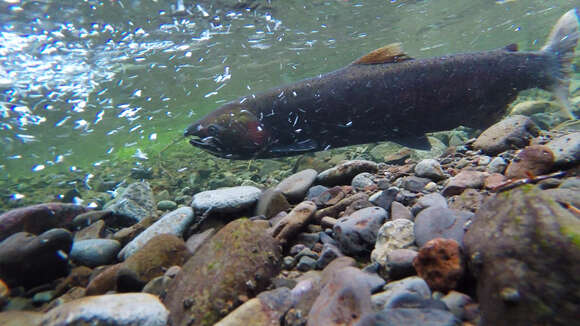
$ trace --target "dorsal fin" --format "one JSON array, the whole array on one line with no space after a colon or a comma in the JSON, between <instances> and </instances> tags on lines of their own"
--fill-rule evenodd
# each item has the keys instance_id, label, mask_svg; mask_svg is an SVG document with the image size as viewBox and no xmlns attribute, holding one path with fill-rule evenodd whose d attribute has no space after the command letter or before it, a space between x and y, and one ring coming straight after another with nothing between
<instances>
[{"instance_id":1,"label":"dorsal fin","mask_svg":"<svg viewBox=\"0 0 580 326\"><path fill-rule=\"evenodd\" d=\"M513 44L510 44L504 47L504 51L505 50L509 52L517 52L518 50L518 45L515 43L511 43Z\"/></svg>"},{"instance_id":2,"label":"dorsal fin","mask_svg":"<svg viewBox=\"0 0 580 326\"><path fill-rule=\"evenodd\" d=\"M364 56L358 59L352 63L353 65L362 64L374 64L395 63L408 60L412 60L402 49L401 43L393 43L372 51Z\"/></svg>"}]
</instances>

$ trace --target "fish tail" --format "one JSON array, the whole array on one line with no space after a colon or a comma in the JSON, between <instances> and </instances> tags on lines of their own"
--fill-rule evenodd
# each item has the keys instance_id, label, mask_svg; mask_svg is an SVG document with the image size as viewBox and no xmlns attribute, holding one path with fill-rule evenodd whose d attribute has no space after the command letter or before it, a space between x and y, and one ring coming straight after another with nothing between
<instances>
[{"instance_id":1,"label":"fish tail","mask_svg":"<svg viewBox=\"0 0 580 326\"><path fill-rule=\"evenodd\" d=\"M554 94L561 103L566 114L571 119L576 119L572 112L568 96L570 81L570 75L572 72L572 61L575 56L575 49L580 38L580 35L577 9L572 9L566 13L561 17L553 28L546 43L540 51L557 56L558 64L556 75L556 82L553 88Z\"/></svg>"}]
</instances>

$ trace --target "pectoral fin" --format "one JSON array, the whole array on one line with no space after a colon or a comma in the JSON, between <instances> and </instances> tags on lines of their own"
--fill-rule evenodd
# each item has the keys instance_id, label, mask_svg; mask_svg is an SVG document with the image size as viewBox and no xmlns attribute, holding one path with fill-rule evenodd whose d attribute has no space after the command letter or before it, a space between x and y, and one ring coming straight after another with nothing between
<instances>
[{"instance_id":1,"label":"pectoral fin","mask_svg":"<svg viewBox=\"0 0 580 326\"><path fill-rule=\"evenodd\" d=\"M395 63L404 61L408 60L412 60L402 49L401 43L393 43L377 49L358 59L351 64L355 65L362 64L366 65L371 64L376 64Z\"/></svg>"},{"instance_id":2,"label":"pectoral fin","mask_svg":"<svg viewBox=\"0 0 580 326\"><path fill-rule=\"evenodd\" d=\"M406 137L403 137L391 140L391 141L403 146L410 148L421 150L431 150L431 145L426 135L424 134L422 135Z\"/></svg>"},{"instance_id":3,"label":"pectoral fin","mask_svg":"<svg viewBox=\"0 0 580 326\"><path fill-rule=\"evenodd\" d=\"M318 147L318 143L311 139L301 141L286 145L278 144L274 145L268 149L270 152L276 154L282 154L286 153L291 154L297 154L309 152L316 150Z\"/></svg>"}]
</instances>

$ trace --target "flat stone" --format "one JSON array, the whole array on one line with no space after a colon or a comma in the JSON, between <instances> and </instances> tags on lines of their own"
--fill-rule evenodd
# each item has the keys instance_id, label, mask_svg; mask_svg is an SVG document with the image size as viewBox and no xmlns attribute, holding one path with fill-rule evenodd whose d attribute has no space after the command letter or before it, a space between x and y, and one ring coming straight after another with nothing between
<instances>
[{"instance_id":1,"label":"flat stone","mask_svg":"<svg viewBox=\"0 0 580 326\"><path fill-rule=\"evenodd\" d=\"M125 260L142 247L150 240L154 237L161 234L170 234L181 237L187 228L193 221L194 215L191 207L181 207L162 216L159 220L139 234L139 235L130 242L119 252L118 257L121 260Z\"/></svg>"},{"instance_id":2,"label":"flat stone","mask_svg":"<svg viewBox=\"0 0 580 326\"><path fill-rule=\"evenodd\" d=\"M479 189L483 188L485 179L489 176L490 173L471 170L462 170L460 173L448 180L442 193L445 196L459 195L467 188Z\"/></svg>"},{"instance_id":3,"label":"flat stone","mask_svg":"<svg viewBox=\"0 0 580 326\"><path fill-rule=\"evenodd\" d=\"M127 293L125 294L114 294L95 296L91 296L83 298L63 304L47 312L42 319L41 325L61 326L72 325L82 325L90 321L90 325L107 325L130 326L134 325L151 326L165 326L167 322L167 318L169 313L157 297L149 294L141 293Z\"/></svg>"},{"instance_id":4,"label":"flat stone","mask_svg":"<svg viewBox=\"0 0 580 326\"><path fill-rule=\"evenodd\" d=\"M405 249L413 246L415 241L414 228L414 224L412 221L405 219L399 219L397 220L388 221L382 225L378 232L378 234L374 249L371 254L371 260L378 263L384 267L387 261L387 255L392 251L398 249Z\"/></svg>"},{"instance_id":5,"label":"flat stone","mask_svg":"<svg viewBox=\"0 0 580 326\"><path fill-rule=\"evenodd\" d=\"M35 234L39 234L53 228L66 228L71 226L73 220L76 216L89 210L86 207L74 204L56 203L44 203L10 210L0 215L0 242L16 232L27 232Z\"/></svg>"},{"instance_id":6,"label":"flat stone","mask_svg":"<svg viewBox=\"0 0 580 326\"><path fill-rule=\"evenodd\" d=\"M109 210L118 215L123 216L126 220L125 224L130 225L136 223L144 219L155 215L155 207L156 207L152 191L148 182L137 182L129 185L120 196L105 205L104 209Z\"/></svg>"},{"instance_id":7,"label":"flat stone","mask_svg":"<svg viewBox=\"0 0 580 326\"><path fill-rule=\"evenodd\" d=\"M453 289L457 288L462 280L465 269L465 263L461 248L458 242L452 239L435 238L429 241L421 247L413 263L418 275L426 281L431 290L438 291L445 293Z\"/></svg>"},{"instance_id":8,"label":"flat stone","mask_svg":"<svg viewBox=\"0 0 580 326\"><path fill-rule=\"evenodd\" d=\"M383 208L377 207L369 207L356 211L351 215L340 218L333 229L335 233L335 238L339 244L342 251L346 253L350 253L359 254L369 250L375 243L379 229L384 222L388 218L388 214Z\"/></svg>"},{"instance_id":9,"label":"flat stone","mask_svg":"<svg viewBox=\"0 0 580 326\"><path fill-rule=\"evenodd\" d=\"M71 251L70 256L72 260L82 265L92 267L109 264L114 262L116 256L119 251L121 246L118 241L110 239L90 239L88 240L74 241Z\"/></svg>"},{"instance_id":10,"label":"flat stone","mask_svg":"<svg viewBox=\"0 0 580 326\"><path fill-rule=\"evenodd\" d=\"M476 140L473 144L474 149L480 149L485 153L489 155L494 155L510 149L517 149L525 147L529 144L529 140L539 134L539 129L531 119L522 115L515 115L504 119L485 130Z\"/></svg>"},{"instance_id":11,"label":"flat stone","mask_svg":"<svg viewBox=\"0 0 580 326\"><path fill-rule=\"evenodd\" d=\"M262 191L256 187L250 186L239 186L237 187L232 187L206 191L195 194L191 205L196 212L203 213L210 209L214 213L230 213L239 212L249 208L255 204L259 198Z\"/></svg>"},{"instance_id":12,"label":"flat stone","mask_svg":"<svg viewBox=\"0 0 580 326\"><path fill-rule=\"evenodd\" d=\"M168 211L177 209L177 203L173 201L169 200L162 200L157 203L157 209L165 211Z\"/></svg>"},{"instance_id":13,"label":"flat stone","mask_svg":"<svg viewBox=\"0 0 580 326\"><path fill-rule=\"evenodd\" d=\"M418 177L422 177L437 181L445 178L445 175L438 161L434 159L424 159L419 162L415 167L415 172Z\"/></svg>"},{"instance_id":14,"label":"flat stone","mask_svg":"<svg viewBox=\"0 0 580 326\"><path fill-rule=\"evenodd\" d=\"M461 245L463 245L463 238L467 222L472 220L474 215L472 212L458 211L451 209L439 207L430 207L420 212L415 219L415 233L416 241L419 246L422 246L430 240L436 238L454 239Z\"/></svg>"},{"instance_id":15,"label":"flat stone","mask_svg":"<svg viewBox=\"0 0 580 326\"><path fill-rule=\"evenodd\" d=\"M318 174L317 170L311 169L306 169L290 176L281 181L275 188L275 190L279 190L289 201L294 202L298 202L304 200L307 191L311 187L315 180Z\"/></svg>"},{"instance_id":16,"label":"flat stone","mask_svg":"<svg viewBox=\"0 0 580 326\"><path fill-rule=\"evenodd\" d=\"M418 176L409 176L398 179L397 182L400 182L400 187L409 191L414 192L421 192L424 188L430 181L430 179L417 177Z\"/></svg>"},{"instance_id":17,"label":"flat stone","mask_svg":"<svg viewBox=\"0 0 580 326\"><path fill-rule=\"evenodd\" d=\"M305 200L308 200L313 201L323 193L329 189L329 188L326 187L321 185L315 185L308 189L308 191L306 195Z\"/></svg>"},{"instance_id":18,"label":"flat stone","mask_svg":"<svg viewBox=\"0 0 580 326\"><path fill-rule=\"evenodd\" d=\"M554 155L554 161L555 165L560 166L572 165L580 163L580 132L574 132L569 134L556 138L546 144L547 147L551 150Z\"/></svg>"},{"instance_id":19,"label":"flat stone","mask_svg":"<svg viewBox=\"0 0 580 326\"><path fill-rule=\"evenodd\" d=\"M62 229L51 229L37 236L26 232L19 232L12 235L0 243L0 277L5 283L11 287L23 286L27 288L55 280L56 278L64 276L68 273L68 255L71 249L72 243L72 236L69 231Z\"/></svg>"},{"instance_id":20,"label":"flat stone","mask_svg":"<svg viewBox=\"0 0 580 326\"><path fill-rule=\"evenodd\" d=\"M353 178L358 174L363 172L376 173L378 170L378 164L372 161L360 160L350 160L352 161L347 161L320 173L317 177L317 182L323 185L328 186L341 185L350 184Z\"/></svg>"}]
</instances>

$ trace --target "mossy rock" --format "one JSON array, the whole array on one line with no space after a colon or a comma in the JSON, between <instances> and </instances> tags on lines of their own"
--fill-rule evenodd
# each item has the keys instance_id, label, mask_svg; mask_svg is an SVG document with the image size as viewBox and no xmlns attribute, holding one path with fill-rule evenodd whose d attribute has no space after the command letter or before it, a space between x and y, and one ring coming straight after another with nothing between
<instances>
[{"instance_id":1,"label":"mossy rock","mask_svg":"<svg viewBox=\"0 0 580 326\"><path fill-rule=\"evenodd\" d=\"M580 249L579 241L580 229L580 219L565 207L566 196L555 191L544 191L534 186L524 186L495 196L486 201L477 213L471 226L464 239L467 254L471 261L471 268L477 279L477 293L485 325L571 325L577 323L580 306Z\"/></svg>"},{"instance_id":2,"label":"mossy rock","mask_svg":"<svg viewBox=\"0 0 580 326\"><path fill-rule=\"evenodd\" d=\"M229 223L197 250L195 254L183 267L181 271L169 288L164 303L171 312L170 317L171 325L212 325L218 321L242 303L241 298L246 297L250 298L256 295L268 286L271 278L279 273L281 251L276 241L268 234L263 224L252 222L246 219L239 219Z\"/></svg>"}]
</instances>

